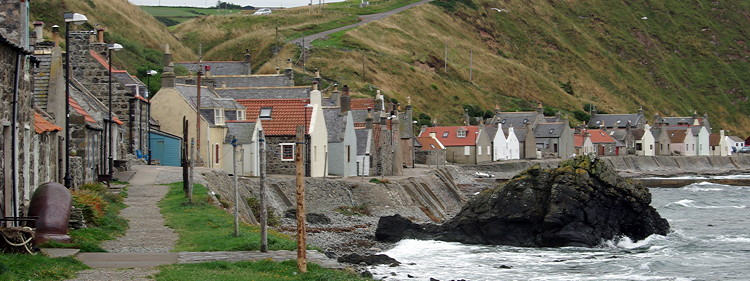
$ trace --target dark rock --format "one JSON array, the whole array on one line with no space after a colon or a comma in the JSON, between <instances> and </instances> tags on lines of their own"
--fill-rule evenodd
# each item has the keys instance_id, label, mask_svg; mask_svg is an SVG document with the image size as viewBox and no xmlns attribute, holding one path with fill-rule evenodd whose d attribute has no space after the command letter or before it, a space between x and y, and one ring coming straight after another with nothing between
<instances>
[{"instance_id":1,"label":"dark rock","mask_svg":"<svg viewBox=\"0 0 750 281\"><path fill-rule=\"evenodd\" d=\"M441 281L439 279L431 278L430 277L430 281Z\"/></svg>"},{"instance_id":2,"label":"dark rock","mask_svg":"<svg viewBox=\"0 0 750 281\"><path fill-rule=\"evenodd\" d=\"M331 222L330 218L323 214L313 213L307 213L306 216L306 221L311 224L330 224ZM284 213L284 217L287 218L292 219L296 219L296 209L289 209Z\"/></svg>"},{"instance_id":3,"label":"dark rock","mask_svg":"<svg viewBox=\"0 0 750 281\"><path fill-rule=\"evenodd\" d=\"M388 266L390 267L396 267L400 266L400 263L396 262L397 263L393 263Z\"/></svg>"},{"instance_id":4,"label":"dark rock","mask_svg":"<svg viewBox=\"0 0 750 281\"><path fill-rule=\"evenodd\" d=\"M360 276L364 278L373 278L373 274L369 271L368 270L364 270L364 271L360 273Z\"/></svg>"},{"instance_id":5,"label":"dark rock","mask_svg":"<svg viewBox=\"0 0 750 281\"><path fill-rule=\"evenodd\" d=\"M393 276L394 276L398 275L394 272L389 273Z\"/></svg>"},{"instance_id":6,"label":"dark rock","mask_svg":"<svg viewBox=\"0 0 750 281\"><path fill-rule=\"evenodd\" d=\"M326 251L323 253L327 256L326 257L333 259L336 259L337 258L337 254L334 252L330 251Z\"/></svg>"},{"instance_id":7,"label":"dark rock","mask_svg":"<svg viewBox=\"0 0 750 281\"><path fill-rule=\"evenodd\" d=\"M500 265L499 268L504 269L512 269L512 266L502 265Z\"/></svg>"},{"instance_id":8,"label":"dark rock","mask_svg":"<svg viewBox=\"0 0 750 281\"><path fill-rule=\"evenodd\" d=\"M383 254L373 255L361 255L354 253L342 256L337 259L338 262L354 264L358 264L363 263L367 265L392 264L400 264L398 261L388 256Z\"/></svg>"},{"instance_id":9,"label":"dark rock","mask_svg":"<svg viewBox=\"0 0 750 281\"><path fill-rule=\"evenodd\" d=\"M407 273L407 277L410 278L417 278L415 276L408 274Z\"/></svg>"},{"instance_id":10,"label":"dark rock","mask_svg":"<svg viewBox=\"0 0 750 281\"><path fill-rule=\"evenodd\" d=\"M651 195L648 189L624 179L605 161L597 161L584 155L560 163L559 168L545 169L534 166L517 175L504 185L483 192L465 204L459 214L441 226L415 224L400 216L382 217L378 224L375 239L382 241L393 242L405 238L442 240L474 244L492 244L535 247L596 246L603 240L610 240L624 235L634 240L641 240L652 234L666 235L670 226L651 205Z\"/></svg>"}]
</instances>

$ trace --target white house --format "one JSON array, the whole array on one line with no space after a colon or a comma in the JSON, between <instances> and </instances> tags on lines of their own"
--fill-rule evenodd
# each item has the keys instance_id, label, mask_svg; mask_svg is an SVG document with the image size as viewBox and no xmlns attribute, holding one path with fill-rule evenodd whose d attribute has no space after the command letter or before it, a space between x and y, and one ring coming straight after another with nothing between
<instances>
[{"instance_id":1,"label":"white house","mask_svg":"<svg viewBox=\"0 0 750 281\"><path fill-rule=\"evenodd\" d=\"M645 124L643 129L639 129L633 130L634 136L635 137L636 155L641 156L655 156L655 150L654 148L655 144L655 139L652 133L650 124Z\"/></svg>"},{"instance_id":2,"label":"white house","mask_svg":"<svg viewBox=\"0 0 750 281\"><path fill-rule=\"evenodd\" d=\"M520 143L515 133L514 126L513 128L512 126L507 129L508 133L506 141L506 145L508 154L508 159L520 159ZM498 131L504 131L499 129Z\"/></svg>"},{"instance_id":3,"label":"white house","mask_svg":"<svg viewBox=\"0 0 750 281\"><path fill-rule=\"evenodd\" d=\"M237 162L237 174L241 176L259 176L259 137L262 126L259 119L255 122L226 122L227 132L221 154L221 168L230 174L234 173L232 150L233 149L232 142L236 140L237 150L236 160Z\"/></svg>"},{"instance_id":4,"label":"white house","mask_svg":"<svg viewBox=\"0 0 750 281\"><path fill-rule=\"evenodd\" d=\"M702 156L706 156L710 155L709 132L705 126L692 126L692 133L696 140L696 155Z\"/></svg>"},{"instance_id":5,"label":"white house","mask_svg":"<svg viewBox=\"0 0 750 281\"><path fill-rule=\"evenodd\" d=\"M510 155L507 140L505 134L501 128L493 127L497 128L492 142L493 148L493 161L506 160L510 159Z\"/></svg>"},{"instance_id":6,"label":"white house","mask_svg":"<svg viewBox=\"0 0 750 281\"><path fill-rule=\"evenodd\" d=\"M324 109L328 136L328 143L329 147L328 160L328 174L346 177L357 175L357 137L355 133L354 122L351 111L342 112L339 108Z\"/></svg>"}]
</instances>

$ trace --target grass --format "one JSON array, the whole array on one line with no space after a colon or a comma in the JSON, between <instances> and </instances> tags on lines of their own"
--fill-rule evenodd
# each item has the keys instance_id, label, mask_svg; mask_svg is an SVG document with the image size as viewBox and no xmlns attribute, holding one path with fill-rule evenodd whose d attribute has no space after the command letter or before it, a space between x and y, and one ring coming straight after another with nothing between
<instances>
[{"instance_id":1,"label":"grass","mask_svg":"<svg viewBox=\"0 0 750 281\"><path fill-rule=\"evenodd\" d=\"M296 261L275 262L267 260L252 262L212 262L196 264L182 264L159 266L160 272L155 275L156 280L218 280L231 281L235 280L240 281L244 280L265 281L290 280L317 280L321 281L368 280L373 280L361 278L346 272L328 269L323 268L314 264L308 264L308 272L300 274L297 270Z\"/></svg>"},{"instance_id":2,"label":"grass","mask_svg":"<svg viewBox=\"0 0 750 281\"><path fill-rule=\"evenodd\" d=\"M138 6L143 10L163 23L167 26L172 26L197 17L209 15L222 15L240 13L248 13L250 10L236 9L221 9L209 8L187 7L148 6Z\"/></svg>"},{"instance_id":3,"label":"grass","mask_svg":"<svg viewBox=\"0 0 750 281\"><path fill-rule=\"evenodd\" d=\"M77 276L76 272L82 270L90 268L72 257L56 258L50 258L40 254L34 255L12 254L0 254L0 280L61 280L74 278Z\"/></svg>"},{"instance_id":4,"label":"grass","mask_svg":"<svg viewBox=\"0 0 750 281\"><path fill-rule=\"evenodd\" d=\"M166 225L178 232L179 238L173 251L177 252L184 251L251 251L260 249L260 238L259 227L245 224L240 225L240 237L233 236L234 227L232 215L208 203L207 189L201 185L195 185L192 205L187 203L182 188L182 183L172 183L167 195L158 204L165 219ZM269 250L296 250L296 242L289 237L274 231L269 231L268 240Z\"/></svg>"}]
</instances>

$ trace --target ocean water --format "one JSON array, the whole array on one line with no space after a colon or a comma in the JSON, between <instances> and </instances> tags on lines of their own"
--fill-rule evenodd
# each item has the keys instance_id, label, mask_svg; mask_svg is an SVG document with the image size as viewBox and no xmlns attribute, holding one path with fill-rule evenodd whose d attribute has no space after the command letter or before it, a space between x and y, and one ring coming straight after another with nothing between
<instances>
[{"instance_id":1,"label":"ocean water","mask_svg":"<svg viewBox=\"0 0 750 281\"><path fill-rule=\"evenodd\" d=\"M432 278L440 280L678 280L750 280L750 187L721 185L709 183L700 183L678 188L651 188L653 206L669 221L672 231L666 236L653 235L642 241L632 241L626 237L610 241L603 241L599 247L529 248L502 246L488 246L432 241L406 240L399 242L393 249L383 252L402 263L400 267L379 266L370 268L376 279L395 280L428 280Z\"/></svg>"}]
</instances>

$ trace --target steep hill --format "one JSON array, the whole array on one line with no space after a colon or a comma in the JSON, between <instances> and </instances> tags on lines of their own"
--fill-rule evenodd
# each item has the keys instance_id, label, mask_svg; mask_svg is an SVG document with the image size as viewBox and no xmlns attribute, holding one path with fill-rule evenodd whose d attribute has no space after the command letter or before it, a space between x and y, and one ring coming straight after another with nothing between
<instances>
[{"instance_id":1,"label":"steep hill","mask_svg":"<svg viewBox=\"0 0 750 281\"><path fill-rule=\"evenodd\" d=\"M81 13L87 16L88 22L77 28L77 30L90 30L100 26L106 29L105 41L121 43L125 48L114 56L114 65L128 70L133 74L138 73L142 74L146 69L161 69L162 56L164 44L169 44L175 60L188 60L195 59L196 55L167 30L165 26L137 6L133 5L126 0L70 0L66 1L54 0L37 0L30 3L31 13L31 20L40 20L45 22L45 29L51 30L51 26L56 24L61 26L61 32L64 32L64 25L63 14L67 11Z\"/></svg>"},{"instance_id":2,"label":"steep hill","mask_svg":"<svg viewBox=\"0 0 750 281\"><path fill-rule=\"evenodd\" d=\"M750 74L746 31L750 26L750 2L736 1L574 1L537 1L441 0L351 30L334 34L326 41L318 42L307 58L307 68L320 68L322 73L366 94L377 88L403 102L408 95L420 110L438 118L442 124L459 123L463 105L472 104L488 111L498 105L504 110L527 109L539 101L550 107L547 111L561 110L584 120L583 105L590 103L607 112L634 112L641 106L650 114L690 116L695 111L709 114L714 129L724 128L741 135L750 134L750 129L742 124L749 122L748 83L744 78ZM333 8L322 15L308 16L307 22L289 21L307 15L307 7L287 10L291 16L281 17L279 12L268 18L232 16L214 16L193 20L177 26L176 33L203 39L207 57L214 59L238 59L241 53L235 50L250 46L264 57L270 56L274 40L273 25L288 34L325 25L343 25L351 19ZM259 67L263 71L271 71L276 60L270 59L267 66ZM288 48L279 61L297 54ZM227 30L243 33L239 37ZM500 12L491 8L508 10Z\"/></svg>"}]
</instances>

